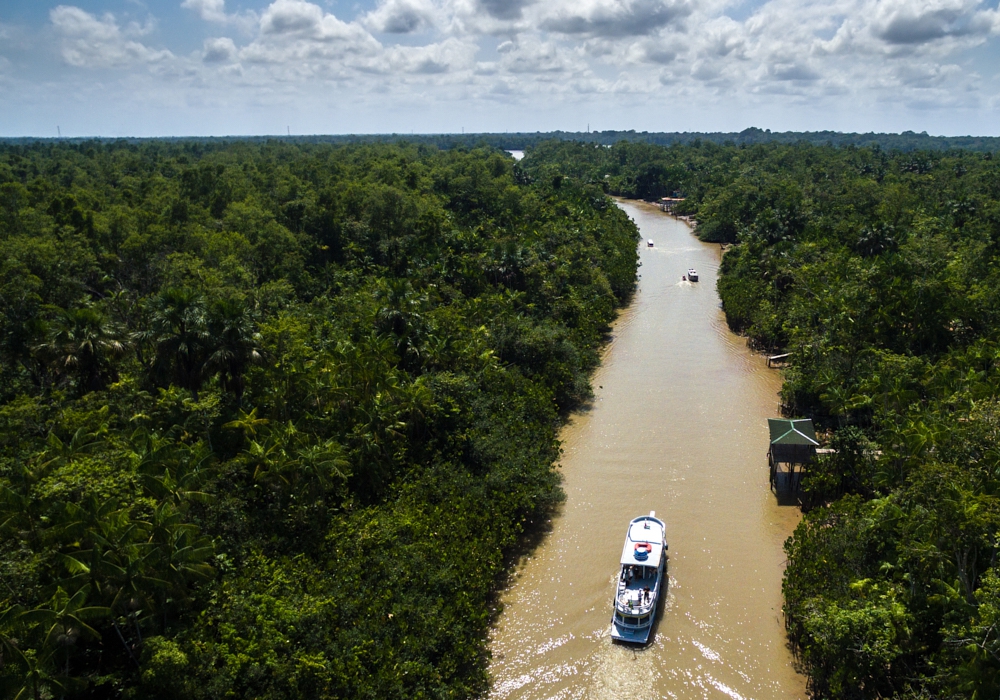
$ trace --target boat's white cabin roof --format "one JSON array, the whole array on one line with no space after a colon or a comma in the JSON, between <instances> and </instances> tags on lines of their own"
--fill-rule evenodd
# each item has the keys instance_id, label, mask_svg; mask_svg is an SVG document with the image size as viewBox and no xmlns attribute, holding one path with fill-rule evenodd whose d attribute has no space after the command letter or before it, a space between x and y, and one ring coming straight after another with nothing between
<instances>
[{"instance_id":1,"label":"boat's white cabin roof","mask_svg":"<svg viewBox=\"0 0 1000 700\"><path fill-rule=\"evenodd\" d=\"M663 522L652 516L643 516L633 520L630 524L621 558L621 565L630 565L658 567L663 553L665 527ZM650 545L651 550L646 558L641 560L635 557L636 552L635 547L639 543L646 543Z\"/></svg>"}]
</instances>

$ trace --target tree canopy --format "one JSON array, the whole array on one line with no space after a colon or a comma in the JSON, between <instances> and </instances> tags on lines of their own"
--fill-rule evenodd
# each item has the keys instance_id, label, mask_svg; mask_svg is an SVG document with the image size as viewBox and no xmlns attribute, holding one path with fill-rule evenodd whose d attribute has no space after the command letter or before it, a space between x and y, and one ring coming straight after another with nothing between
<instances>
[{"instance_id":1,"label":"tree canopy","mask_svg":"<svg viewBox=\"0 0 1000 700\"><path fill-rule=\"evenodd\" d=\"M556 431L564 414L590 395L588 376L611 318L635 286L637 231L597 186L529 177L508 155L490 148L441 150L425 145L349 145L242 142L153 141L8 144L0 147L0 654L0 697L81 697L467 697L485 690L486 630L495 611L493 595L522 532L559 500Z\"/></svg>"}]
</instances>

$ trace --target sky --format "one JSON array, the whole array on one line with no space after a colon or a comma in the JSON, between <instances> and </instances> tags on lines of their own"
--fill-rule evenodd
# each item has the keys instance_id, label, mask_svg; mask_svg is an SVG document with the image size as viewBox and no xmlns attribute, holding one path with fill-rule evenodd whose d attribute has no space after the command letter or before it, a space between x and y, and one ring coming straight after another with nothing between
<instances>
[{"instance_id":1,"label":"sky","mask_svg":"<svg viewBox=\"0 0 1000 700\"><path fill-rule=\"evenodd\" d=\"M145 136L380 133L439 133L567 130L738 131L750 126L774 130L925 131L937 135L1000 135L1000 15L996 0L79 0L71 5L33 0L0 0L0 136Z\"/></svg>"}]
</instances>

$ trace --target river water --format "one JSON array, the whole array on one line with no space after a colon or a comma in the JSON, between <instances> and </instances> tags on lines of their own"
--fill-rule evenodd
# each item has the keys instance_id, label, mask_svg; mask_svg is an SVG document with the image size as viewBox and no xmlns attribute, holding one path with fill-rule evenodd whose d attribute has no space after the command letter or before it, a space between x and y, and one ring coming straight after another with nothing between
<instances>
[{"instance_id":1,"label":"river water","mask_svg":"<svg viewBox=\"0 0 1000 700\"><path fill-rule=\"evenodd\" d=\"M785 560L782 545L799 520L797 508L777 505L768 484L766 417L778 416L779 375L727 328L715 290L720 248L697 240L685 224L648 205L624 201L619 205L637 222L642 236L640 278L636 297L613 325L613 338L594 377L595 400L590 410L577 414L561 433L564 452L560 466L566 498L542 543L520 562L502 599L504 608L492 633L491 698L547 698L703 698L772 700L805 698L805 680L795 672L785 639L781 610L781 579ZM653 511L667 524L669 589L652 644L638 649L611 643L609 631L618 561L629 519ZM680 281L690 266L701 274L698 283Z\"/></svg>"}]
</instances>

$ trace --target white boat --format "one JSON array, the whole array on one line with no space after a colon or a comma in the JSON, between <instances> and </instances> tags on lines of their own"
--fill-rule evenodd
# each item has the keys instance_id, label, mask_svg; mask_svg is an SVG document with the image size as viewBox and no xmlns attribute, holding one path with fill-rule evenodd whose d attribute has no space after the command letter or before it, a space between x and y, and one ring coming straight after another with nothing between
<instances>
[{"instance_id":1,"label":"white boat","mask_svg":"<svg viewBox=\"0 0 1000 700\"><path fill-rule=\"evenodd\" d=\"M647 247L654 247L654 243L653 239L648 239L647 242Z\"/></svg>"},{"instance_id":2,"label":"white boat","mask_svg":"<svg viewBox=\"0 0 1000 700\"><path fill-rule=\"evenodd\" d=\"M694 282L698 282L698 275L697 271L693 268L688 269L687 277L688 281Z\"/></svg>"},{"instance_id":3,"label":"white boat","mask_svg":"<svg viewBox=\"0 0 1000 700\"><path fill-rule=\"evenodd\" d=\"M655 617L665 575L666 552L668 548L665 538L665 524L652 513L636 518L630 522L621 557L621 570L617 581L611 630L611 636L613 640L643 644L647 643Z\"/></svg>"}]
</instances>

